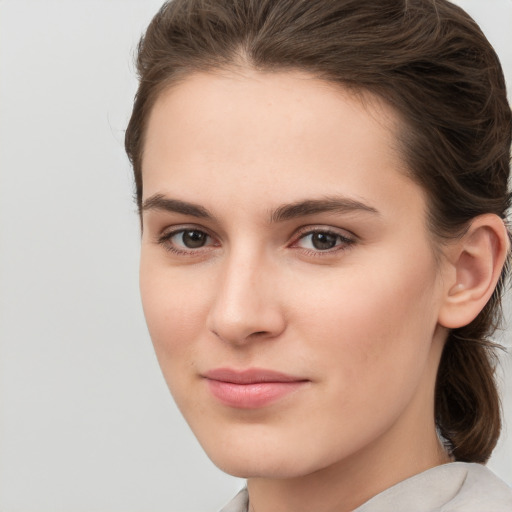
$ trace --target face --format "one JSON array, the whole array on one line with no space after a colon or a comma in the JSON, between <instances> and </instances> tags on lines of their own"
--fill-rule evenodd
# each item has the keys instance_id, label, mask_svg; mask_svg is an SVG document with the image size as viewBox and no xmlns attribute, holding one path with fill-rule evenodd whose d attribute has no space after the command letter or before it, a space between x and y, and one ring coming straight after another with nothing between
<instances>
[{"instance_id":1,"label":"face","mask_svg":"<svg viewBox=\"0 0 512 512\"><path fill-rule=\"evenodd\" d=\"M210 457L221 469L239 476L293 477L311 473L368 452L382 454L433 422L432 397L441 344L437 324L441 296L440 273L426 225L426 201L421 189L407 177L394 143L397 121L393 111L373 98L365 104L342 89L297 72L266 74L248 71L244 73L196 74L160 95L149 118L143 163L143 228L140 281L145 316L163 374L182 413Z\"/></svg>"}]
</instances>

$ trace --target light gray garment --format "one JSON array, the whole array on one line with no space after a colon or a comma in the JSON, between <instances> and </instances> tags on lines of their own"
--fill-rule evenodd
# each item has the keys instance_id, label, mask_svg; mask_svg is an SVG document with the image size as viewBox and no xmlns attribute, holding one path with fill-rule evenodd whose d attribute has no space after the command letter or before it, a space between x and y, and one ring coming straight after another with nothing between
<instances>
[{"instance_id":1,"label":"light gray garment","mask_svg":"<svg viewBox=\"0 0 512 512\"><path fill-rule=\"evenodd\" d=\"M375 496L353 511L355 512L512 512L512 489L483 465L470 463L455 462L436 467L414 476L395 485ZM248 492L244 488L221 512L248 512Z\"/></svg>"}]
</instances>

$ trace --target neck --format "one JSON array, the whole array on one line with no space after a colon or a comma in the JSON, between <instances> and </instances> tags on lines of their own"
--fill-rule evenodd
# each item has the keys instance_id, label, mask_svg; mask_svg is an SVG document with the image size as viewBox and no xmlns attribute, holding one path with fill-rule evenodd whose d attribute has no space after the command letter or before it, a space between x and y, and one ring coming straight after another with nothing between
<instances>
[{"instance_id":1,"label":"neck","mask_svg":"<svg viewBox=\"0 0 512 512\"><path fill-rule=\"evenodd\" d=\"M282 479L250 478L248 484L250 503L249 512L308 512L312 510L316 512L350 512L384 490L406 479L436 466L450 462L450 458L441 445L432 424L432 434L427 442L425 437L414 446L404 446L404 436L400 441L402 445L400 450L389 451L381 446L370 446L346 459L331 466L301 477ZM393 436L401 437L399 432L393 432Z\"/></svg>"}]
</instances>

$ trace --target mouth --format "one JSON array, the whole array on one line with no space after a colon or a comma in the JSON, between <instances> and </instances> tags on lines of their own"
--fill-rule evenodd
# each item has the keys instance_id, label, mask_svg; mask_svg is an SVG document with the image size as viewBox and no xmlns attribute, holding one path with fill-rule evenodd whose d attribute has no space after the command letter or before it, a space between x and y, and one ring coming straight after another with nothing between
<instances>
[{"instance_id":1,"label":"mouth","mask_svg":"<svg viewBox=\"0 0 512 512\"><path fill-rule=\"evenodd\" d=\"M246 409L257 409L271 404L296 391L311 381L306 379L270 370L256 368L252 368L240 371L226 368L219 368L206 372L203 376L207 383L209 390L214 397L224 405L235 408Z\"/></svg>"}]
</instances>

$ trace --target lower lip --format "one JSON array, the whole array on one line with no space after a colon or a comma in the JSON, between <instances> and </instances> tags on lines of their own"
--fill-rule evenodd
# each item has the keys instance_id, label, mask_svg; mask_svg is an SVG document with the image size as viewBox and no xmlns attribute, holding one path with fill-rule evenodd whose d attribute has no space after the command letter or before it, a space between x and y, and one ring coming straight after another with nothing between
<instances>
[{"instance_id":1,"label":"lower lip","mask_svg":"<svg viewBox=\"0 0 512 512\"><path fill-rule=\"evenodd\" d=\"M244 409L253 409L263 407L272 403L292 393L301 387L305 385L307 381L279 382L263 382L244 384L240 384L222 381L207 379L208 386L212 394L223 404L232 407Z\"/></svg>"}]
</instances>

